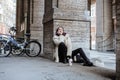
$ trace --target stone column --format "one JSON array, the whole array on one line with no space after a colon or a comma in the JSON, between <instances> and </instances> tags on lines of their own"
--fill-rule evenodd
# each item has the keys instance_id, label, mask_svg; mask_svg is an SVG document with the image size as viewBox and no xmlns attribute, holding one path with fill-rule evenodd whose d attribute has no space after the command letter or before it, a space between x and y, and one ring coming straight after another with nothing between
<instances>
[{"instance_id":1,"label":"stone column","mask_svg":"<svg viewBox=\"0 0 120 80\"><path fill-rule=\"evenodd\" d=\"M24 34L26 31L25 32L26 28L24 27L27 27L27 13L28 5L27 1L29 0L17 0L17 15L16 19L17 17L16 22L17 31L16 36L19 37L24 37Z\"/></svg>"},{"instance_id":2,"label":"stone column","mask_svg":"<svg viewBox=\"0 0 120 80\"><path fill-rule=\"evenodd\" d=\"M120 0L116 0L117 2L116 1L117 5L116 3L117 8L116 6L117 15L116 13L117 22L115 35L116 39L116 46L115 50L116 56L116 80L120 80Z\"/></svg>"},{"instance_id":3,"label":"stone column","mask_svg":"<svg viewBox=\"0 0 120 80\"><path fill-rule=\"evenodd\" d=\"M96 13L97 19L96 17L97 23L97 25L96 30L97 28L96 32L96 36L97 40L96 38L97 46L97 50L104 51L113 49L113 33L112 18L112 4L111 0L96 0Z\"/></svg>"},{"instance_id":4,"label":"stone column","mask_svg":"<svg viewBox=\"0 0 120 80\"><path fill-rule=\"evenodd\" d=\"M43 33L44 31L43 36L44 34L43 39L43 43L44 49L43 47L44 56L50 59L52 59L53 53L53 48L54 48L52 39L53 35L53 31L54 27L53 24L54 26L53 19L53 8L52 10L53 6L53 5L52 0L45 0L45 8L43 22L44 25L43 30L44 30ZM53 1L54 2L56 0Z\"/></svg>"},{"instance_id":5,"label":"stone column","mask_svg":"<svg viewBox=\"0 0 120 80\"><path fill-rule=\"evenodd\" d=\"M15 7L17 7L16 11L17 9L16 14L16 26L17 30L16 35L18 37L23 37L23 32L21 30L21 24L24 20L24 13L23 9L24 7L23 0L17 0L17 6Z\"/></svg>"},{"instance_id":6,"label":"stone column","mask_svg":"<svg viewBox=\"0 0 120 80\"><path fill-rule=\"evenodd\" d=\"M103 31L104 29L103 33L104 31L104 37L103 35L104 44L103 42L104 46L104 50L113 50L113 33L114 31L112 23L112 0L104 0L104 27Z\"/></svg>"},{"instance_id":7,"label":"stone column","mask_svg":"<svg viewBox=\"0 0 120 80\"><path fill-rule=\"evenodd\" d=\"M90 47L90 20L85 16L85 12L87 12L88 8L88 0L67 0L69 1L63 0L45 0L45 10L46 8L43 22L44 24L44 48L45 54L50 55L52 55L53 51L53 43L52 38L55 33L56 28L59 26L59 25L64 27L65 31L65 32L69 33L72 40L73 49L79 48L80 47L89 49Z\"/></svg>"},{"instance_id":8,"label":"stone column","mask_svg":"<svg viewBox=\"0 0 120 80\"><path fill-rule=\"evenodd\" d=\"M43 24L42 23L44 11L44 0L29 0L31 1L30 10L30 29L31 37L29 38L34 39L36 39L41 43L42 47L42 54L43 52Z\"/></svg>"},{"instance_id":9,"label":"stone column","mask_svg":"<svg viewBox=\"0 0 120 80\"><path fill-rule=\"evenodd\" d=\"M30 31L31 37L29 38L33 39L36 39L41 43L42 47L42 53L43 51L43 25L42 23L44 11L44 0L17 0L17 20L16 18L17 22L17 26L16 24L17 28L17 36L24 37L24 34L27 30L28 34Z\"/></svg>"},{"instance_id":10,"label":"stone column","mask_svg":"<svg viewBox=\"0 0 120 80\"><path fill-rule=\"evenodd\" d=\"M101 51L102 49L103 51L103 47L100 47L104 44L102 43L103 37L103 26L104 28L103 19L104 15L102 14L104 13L103 8L103 1L105 0L96 0L96 49Z\"/></svg>"}]
</instances>

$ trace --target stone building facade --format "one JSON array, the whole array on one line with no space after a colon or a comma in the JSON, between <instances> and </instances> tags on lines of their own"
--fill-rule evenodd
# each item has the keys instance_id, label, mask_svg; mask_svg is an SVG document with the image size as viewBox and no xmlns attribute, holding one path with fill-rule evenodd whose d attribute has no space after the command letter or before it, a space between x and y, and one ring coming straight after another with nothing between
<instances>
[{"instance_id":1,"label":"stone building facade","mask_svg":"<svg viewBox=\"0 0 120 80\"><path fill-rule=\"evenodd\" d=\"M22 37L25 32L30 33L31 33L31 38L36 39L38 39L41 44L42 44L42 48L44 55L47 57L52 58L53 50L53 43L52 38L54 34L56 29L59 25L64 27L66 32L70 34L73 44L73 49L75 49L79 47L81 47L89 49L90 47L90 20L87 19L85 12L88 11L88 1L86 0L69 0L67 3L66 0L30 0L31 1L27 0L25 1L23 0L17 0L17 21L17 35ZM22 4L23 3L25 4Z\"/></svg>"},{"instance_id":2,"label":"stone building facade","mask_svg":"<svg viewBox=\"0 0 120 80\"><path fill-rule=\"evenodd\" d=\"M42 55L48 58L52 59L53 50L54 46L52 39L52 38L55 33L55 31L58 26L62 26L65 28L65 32L69 33L71 37L73 46L73 49L80 47L88 49L90 49L91 43L90 45L91 40L90 33L91 33L90 28L91 23L89 19L87 17L89 16L88 12L90 9L90 0L45 0L17 0L17 36L25 36L22 34L26 33L24 32L31 33L31 38L34 39L38 39L38 40L42 45ZM96 26L96 46L97 50L103 51L110 50L114 48L115 48L115 52L117 56L116 59L116 64L117 80L120 80L120 68L119 70L120 64L120 59L119 55L120 51L119 31L119 20L120 16L119 15L119 11L120 1L118 0L96 0ZM115 21L115 19L112 14L115 13L115 12L112 13L112 2L115 1L115 5L118 7L114 9L118 11L117 12L117 25L115 30L113 27L113 18ZM113 39L115 39L115 46L113 43ZM115 38L112 33L115 33Z\"/></svg>"},{"instance_id":3,"label":"stone building facade","mask_svg":"<svg viewBox=\"0 0 120 80\"><path fill-rule=\"evenodd\" d=\"M17 36L20 37L24 37L24 33L30 33L31 35L31 39L37 39L41 44L43 46L43 25L42 23L44 11L44 0L17 0L17 18L16 22L17 26ZM43 52L43 51L42 49L42 54ZM43 47L41 48L43 49Z\"/></svg>"},{"instance_id":4,"label":"stone building facade","mask_svg":"<svg viewBox=\"0 0 120 80\"><path fill-rule=\"evenodd\" d=\"M112 0L96 0L96 23L97 21L96 28L96 46L97 44L96 49L100 51L112 50L113 48L113 32L112 17Z\"/></svg>"},{"instance_id":5,"label":"stone building facade","mask_svg":"<svg viewBox=\"0 0 120 80\"><path fill-rule=\"evenodd\" d=\"M45 11L43 23L44 25L44 54L49 53L47 54L52 54L53 52L53 43L52 38L55 33L57 27L60 26L64 27L65 31L66 32L70 34L72 41L73 49L79 48L80 47L89 49L90 47L90 21L88 20L87 19L85 15L85 11L88 11L88 1L86 0L70 0L66 2L66 0L45 0Z\"/></svg>"}]
</instances>

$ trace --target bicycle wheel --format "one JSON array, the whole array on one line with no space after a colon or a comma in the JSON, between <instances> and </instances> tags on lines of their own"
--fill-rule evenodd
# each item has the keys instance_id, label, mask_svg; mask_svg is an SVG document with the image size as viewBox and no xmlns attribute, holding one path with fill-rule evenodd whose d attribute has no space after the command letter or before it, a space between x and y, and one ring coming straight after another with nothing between
<instances>
[{"instance_id":1,"label":"bicycle wheel","mask_svg":"<svg viewBox=\"0 0 120 80\"><path fill-rule=\"evenodd\" d=\"M31 57L35 57L39 55L41 51L41 44L39 42L35 41L32 41L28 42L29 43L25 46L25 50L26 54L27 55Z\"/></svg>"},{"instance_id":2,"label":"bicycle wheel","mask_svg":"<svg viewBox=\"0 0 120 80\"><path fill-rule=\"evenodd\" d=\"M6 44L6 42L1 41L0 44L0 57L5 57L9 56L12 50L11 46L9 45L11 44Z\"/></svg>"}]
</instances>

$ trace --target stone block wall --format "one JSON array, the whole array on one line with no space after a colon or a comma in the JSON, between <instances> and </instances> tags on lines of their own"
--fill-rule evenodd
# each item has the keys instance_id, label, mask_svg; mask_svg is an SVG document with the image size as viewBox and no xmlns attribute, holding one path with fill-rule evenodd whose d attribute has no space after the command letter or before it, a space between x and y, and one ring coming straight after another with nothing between
<instances>
[{"instance_id":1,"label":"stone block wall","mask_svg":"<svg viewBox=\"0 0 120 80\"><path fill-rule=\"evenodd\" d=\"M58 8L61 9L65 10L69 10L72 11L70 10L79 11L83 11L87 8L88 4L87 5L87 0L68 0L70 1L63 0L59 0L58 4Z\"/></svg>"},{"instance_id":2,"label":"stone block wall","mask_svg":"<svg viewBox=\"0 0 120 80\"><path fill-rule=\"evenodd\" d=\"M51 0L45 0L45 9L49 9L50 10L45 10L44 19L43 18L44 28L44 48L45 56L47 53L47 57L49 53L50 57L53 53L53 49L54 47L53 43L52 38L55 33L56 29L59 25L64 27L65 31L66 32L70 34L72 40L73 48L74 49L78 48L80 47L89 49L90 47L90 21L88 20L87 19L85 15L85 10L86 12L88 8L87 7L88 3L87 5L87 0L68 0L70 1L62 0L53 0L52 3L51 2ZM52 5L52 6L49 4L48 6L48 2L49 3L53 4ZM50 8L51 6L52 8Z\"/></svg>"},{"instance_id":3,"label":"stone block wall","mask_svg":"<svg viewBox=\"0 0 120 80\"><path fill-rule=\"evenodd\" d=\"M52 38L57 27L60 25L64 27L66 32L70 34L73 44L73 49L75 49L79 47L85 48L89 49L90 47L90 22L87 18L85 12L86 11L88 10L88 0L67 0L69 1L63 0L30 0L30 21L26 21L29 22L30 22L30 27L31 39L37 39L42 45L42 53L44 53L43 56L45 53L45 57L51 58L52 57L54 45L53 46ZM19 0L17 1L21 2L18 8L18 9L21 8L22 3L24 3L23 9L21 9L19 10L23 13L22 18L23 18L22 22L19 22L19 29L21 26L21 24L25 24L25 14L29 8L28 5L28 0L22 1L22 2ZM21 17L20 13L18 14L19 18Z\"/></svg>"},{"instance_id":4,"label":"stone block wall","mask_svg":"<svg viewBox=\"0 0 120 80\"><path fill-rule=\"evenodd\" d=\"M24 37L24 33L27 31L28 32L30 32L31 36L30 38L32 39L36 39L41 43L42 47L42 54L43 52L43 23L42 23L44 12L44 0L17 0L17 20L16 18L17 22L16 20L17 26L17 36L22 37ZM30 7L29 5L30 3ZM26 27L28 28L25 28Z\"/></svg>"},{"instance_id":5,"label":"stone block wall","mask_svg":"<svg viewBox=\"0 0 120 80\"><path fill-rule=\"evenodd\" d=\"M31 39L36 39L40 42L42 46L42 51L43 49L43 26L42 22L44 13L44 0L33 0L31 3L30 12L31 10L30 14L31 12L30 17L30 27ZM43 54L43 51L42 52Z\"/></svg>"},{"instance_id":6,"label":"stone block wall","mask_svg":"<svg viewBox=\"0 0 120 80\"><path fill-rule=\"evenodd\" d=\"M44 50L43 48L44 52L43 50L44 54L43 56L48 58L51 59L52 59L54 46L53 43L53 37L52 39L53 35L53 26L54 28L53 24L53 20L50 21L45 23L44 26L44 34L43 38Z\"/></svg>"},{"instance_id":7,"label":"stone block wall","mask_svg":"<svg viewBox=\"0 0 120 80\"><path fill-rule=\"evenodd\" d=\"M96 0L96 24L97 22L96 27L96 48L97 50L102 51L113 50L114 49L113 46L114 42L113 41L113 32L112 17L112 0Z\"/></svg>"},{"instance_id":8,"label":"stone block wall","mask_svg":"<svg viewBox=\"0 0 120 80\"><path fill-rule=\"evenodd\" d=\"M75 21L63 20L54 20L54 35L57 28L59 25L64 27L65 32L69 34L71 38L72 42L73 49L79 48L80 47L89 49L90 47L90 22L79 21Z\"/></svg>"}]
</instances>

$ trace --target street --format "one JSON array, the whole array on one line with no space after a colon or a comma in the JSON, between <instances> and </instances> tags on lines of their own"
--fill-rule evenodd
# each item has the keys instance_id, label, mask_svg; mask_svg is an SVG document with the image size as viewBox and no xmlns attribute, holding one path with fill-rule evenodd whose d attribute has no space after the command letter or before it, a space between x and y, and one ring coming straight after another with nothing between
<instances>
[{"instance_id":1,"label":"street","mask_svg":"<svg viewBox=\"0 0 120 80\"><path fill-rule=\"evenodd\" d=\"M11 56L9 57L0 57L0 80L115 80L113 79L115 76L115 71L110 69L108 69L97 67L92 67L82 66L82 65L74 62L72 66L68 66L68 64L58 63L56 63L51 60L45 59L41 57L25 57Z\"/></svg>"}]
</instances>

